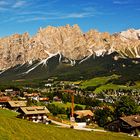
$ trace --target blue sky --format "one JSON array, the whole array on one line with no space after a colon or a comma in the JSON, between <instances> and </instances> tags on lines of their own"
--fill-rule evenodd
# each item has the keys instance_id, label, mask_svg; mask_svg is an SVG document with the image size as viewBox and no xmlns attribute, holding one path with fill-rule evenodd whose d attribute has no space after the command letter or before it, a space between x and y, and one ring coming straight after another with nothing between
<instances>
[{"instance_id":1,"label":"blue sky","mask_svg":"<svg viewBox=\"0 0 140 140\"><path fill-rule=\"evenodd\" d=\"M32 35L34 35L40 27L47 27L48 25L55 26L62 26L68 24L72 25L74 24L78 24L83 32L85 32L92 28L92 29L96 29L102 32L106 31L112 33L117 32L131 28L140 29L140 0L0 0L0 37L7 36L11 34L28 32Z\"/></svg>"}]
</instances>

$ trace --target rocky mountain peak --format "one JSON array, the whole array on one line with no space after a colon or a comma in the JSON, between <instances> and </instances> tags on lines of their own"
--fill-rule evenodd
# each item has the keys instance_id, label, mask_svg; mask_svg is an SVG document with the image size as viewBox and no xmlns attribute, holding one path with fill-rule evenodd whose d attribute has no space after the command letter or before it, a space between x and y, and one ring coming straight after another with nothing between
<instances>
[{"instance_id":1,"label":"rocky mountain peak","mask_svg":"<svg viewBox=\"0 0 140 140\"><path fill-rule=\"evenodd\" d=\"M121 38L131 39L140 40L140 29L138 30L132 29L130 29L126 31L123 31L119 34L123 37Z\"/></svg>"},{"instance_id":2,"label":"rocky mountain peak","mask_svg":"<svg viewBox=\"0 0 140 140\"><path fill-rule=\"evenodd\" d=\"M8 37L2 38L0 40L0 70L6 69L10 67L12 67L18 64L23 64L27 62L31 62L35 60L39 60L40 61L45 60L45 62L50 58L58 54L66 57L71 60L74 60L85 59L91 56L91 55L98 56L103 56L111 53L115 51L119 53L121 56L125 57L136 58L140 58L140 30L138 30L130 29L114 35L110 35L108 32L101 33L96 30L91 30L86 33L83 33L78 25L72 25L74 26L67 25L66 26L62 26L58 27L49 26L46 28L40 28L35 36L31 37L28 33L25 33L21 35L19 34L15 34Z\"/></svg>"}]
</instances>

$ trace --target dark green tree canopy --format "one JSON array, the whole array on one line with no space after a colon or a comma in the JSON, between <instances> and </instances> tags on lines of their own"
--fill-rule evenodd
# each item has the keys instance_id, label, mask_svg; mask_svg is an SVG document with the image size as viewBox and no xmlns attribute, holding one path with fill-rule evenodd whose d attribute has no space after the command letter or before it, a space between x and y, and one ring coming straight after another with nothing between
<instances>
[{"instance_id":1,"label":"dark green tree canopy","mask_svg":"<svg viewBox=\"0 0 140 140\"><path fill-rule=\"evenodd\" d=\"M138 106L138 105L135 101L135 99L131 96L121 96L119 100L117 101L115 105L116 107L115 111L116 117L120 117L124 115L127 115L125 116L130 115L137 114Z\"/></svg>"}]
</instances>

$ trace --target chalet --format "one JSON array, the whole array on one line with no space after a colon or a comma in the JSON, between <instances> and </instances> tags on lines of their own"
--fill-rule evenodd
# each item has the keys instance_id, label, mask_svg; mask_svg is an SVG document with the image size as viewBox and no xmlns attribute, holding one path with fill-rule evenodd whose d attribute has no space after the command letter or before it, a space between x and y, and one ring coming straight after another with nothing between
<instances>
[{"instance_id":1,"label":"chalet","mask_svg":"<svg viewBox=\"0 0 140 140\"><path fill-rule=\"evenodd\" d=\"M32 93L30 94L25 92L24 95L24 97L28 98L26 99L30 98L30 99L38 101L38 99L40 95L40 93Z\"/></svg>"},{"instance_id":2,"label":"chalet","mask_svg":"<svg viewBox=\"0 0 140 140\"><path fill-rule=\"evenodd\" d=\"M8 101L8 103L7 107L12 110L17 110L21 107L25 107L26 105L26 101Z\"/></svg>"},{"instance_id":3,"label":"chalet","mask_svg":"<svg viewBox=\"0 0 140 140\"><path fill-rule=\"evenodd\" d=\"M40 97L39 100L40 102L47 103L49 102L49 98L47 97Z\"/></svg>"},{"instance_id":4,"label":"chalet","mask_svg":"<svg viewBox=\"0 0 140 140\"><path fill-rule=\"evenodd\" d=\"M10 102L11 98L7 96L3 96L1 97L0 98L0 107L3 107L1 108L6 107L7 107L8 103L9 100Z\"/></svg>"},{"instance_id":5,"label":"chalet","mask_svg":"<svg viewBox=\"0 0 140 140\"><path fill-rule=\"evenodd\" d=\"M24 97L35 97L40 96L40 93L28 93L24 92Z\"/></svg>"},{"instance_id":6,"label":"chalet","mask_svg":"<svg viewBox=\"0 0 140 140\"><path fill-rule=\"evenodd\" d=\"M111 122L105 126L105 130L106 129L110 131L120 132L131 133L133 136L136 131L140 131L140 115L132 115L130 116L120 117L119 119Z\"/></svg>"},{"instance_id":7,"label":"chalet","mask_svg":"<svg viewBox=\"0 0 140 140\"><path fill-rule=\"evenodd\" d=\"M93 119L94 114L93 113L91 110L78 110L74 112L74 115L76 122L87 122L88 123L92 121Z\"/></svg>"},{"instance_id":8,"label":"chalet","mask_svg":"<svg viewBox=\"0 0 140 140\"><path fill-rule=\"evenodd\" d=\"M46 123L48 119L47 117L47 113L48 115L50 113L48 109L44 106L35 106L33 107L20 107L20 110L19 108L20 115L18 117L29 120L30 121L37 122L35 123L41 122Z\"/></svg>"}]
</instances>

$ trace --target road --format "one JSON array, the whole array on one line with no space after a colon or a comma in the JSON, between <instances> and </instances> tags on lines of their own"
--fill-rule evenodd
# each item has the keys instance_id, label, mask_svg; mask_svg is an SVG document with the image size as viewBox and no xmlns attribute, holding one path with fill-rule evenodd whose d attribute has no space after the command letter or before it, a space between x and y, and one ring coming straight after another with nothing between
<instances>
[{"instance_id":1,"label":"road","mask_svg":"<svg viewBox=\"0 0 140 140\"><path fill-rule=\"evenodd\" d=\"M61 122L55 121L51 119L50 119L52 123L53 123L60 126L70 128L70 125L62 123Z\"/></svg>"},{"instance_id":2,"label":"road","mask_svg":"<svg viewBox=\"0 0 140 140\"><path fill-rule=\"evenodd\" d=\"M74 127L74 129L79 130L88 131L101 132L107 132L107 131L99 129L84 128Z\"/></svg>"},{"instance_id":3,"label":"road","mask_svg":"<svg viewBox=\"0 0 140 140\"><path fill-rule=\"evenodd\" d=\"M74 129L77 130L90 131L103 132L107 132L105 130L97 129L86 128L82 128L75 126L74 125ZM70 125L59 122L55 121L51 119L51 122L59 126L60 127L70 128L72 126Z\"/></svg>"}]
</instances>

